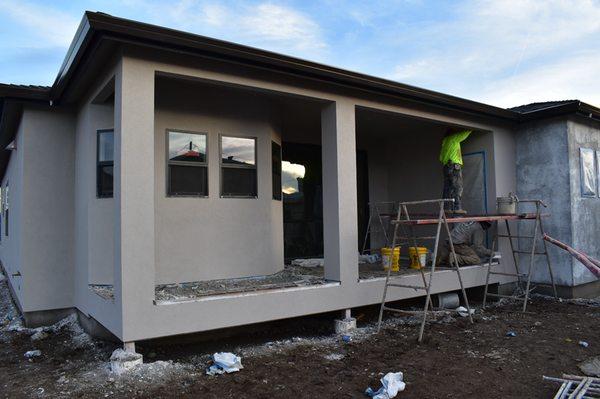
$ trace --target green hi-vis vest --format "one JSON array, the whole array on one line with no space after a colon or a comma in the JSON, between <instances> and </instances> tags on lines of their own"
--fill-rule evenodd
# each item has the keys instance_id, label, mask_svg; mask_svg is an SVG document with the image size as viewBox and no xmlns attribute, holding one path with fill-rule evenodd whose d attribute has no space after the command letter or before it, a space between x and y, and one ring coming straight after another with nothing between
<instances>
[{"instance_id":1,"label":"green hi-vis vest","mask_svg":"<svg viewBox=\"0 0 600 399\"><path fill-rule=\"evenodd\" d=\"M472 131L460 131L462 132L455 133L445 137L443 140L439 159L442 164L445 165L449 162L457 164L463 165L460 143L466 139L470 135Z\"/></svg>"}]
</instances>

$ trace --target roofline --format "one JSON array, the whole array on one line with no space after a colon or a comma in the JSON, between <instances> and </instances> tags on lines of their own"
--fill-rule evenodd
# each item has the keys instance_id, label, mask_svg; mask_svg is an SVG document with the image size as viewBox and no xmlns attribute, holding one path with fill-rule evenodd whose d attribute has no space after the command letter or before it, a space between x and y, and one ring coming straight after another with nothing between
<instances>
[{"instance_id":1,"label":"roofline","mask_svg":"<svg viewBox=\"0 0 600 399\"><path fill-rule=\"evenodd\" d=\"M558 104L535 110L519 113L521 116L520 120L523 122L571 114L575 114L595 120L600 122L600 108L591 105L577 100L561 104Z\"/></svg>"},{"instance_id":2,"label":"roofline","mask_svg":"<svg viewBox=\"0 0 600 399\"><path fill-rule=\"evenodd\" d=\"M51 90L51 99L59 102L69 82L88 50L95 48L92 44L102 39L122 39L140 45L158 46L167 50L176 51L186 50L197 55L211 57L299 76L368 91L385 94L461 111L515 121L517 114L513 111L389 80L255 48L177 30L112 16L104 13L86 11Z\"/></svg>"},{"instance_id":3,"label":"roofline","mask_svg":"<svg viewBox=\"0 0 600 399\"><path fill-rule=\"evenodd\" d=\"M49 102L50 98L50 87L40 86L23 86L0 83L0 98L10 100L36 101Z\"/></svg>"}]
</instances>

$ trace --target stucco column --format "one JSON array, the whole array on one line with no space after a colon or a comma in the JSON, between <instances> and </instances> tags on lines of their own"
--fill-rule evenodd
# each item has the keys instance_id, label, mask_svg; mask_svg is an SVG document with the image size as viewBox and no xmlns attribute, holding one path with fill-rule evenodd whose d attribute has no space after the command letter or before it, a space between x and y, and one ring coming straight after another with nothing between
<instances>
[{"instance_id":1,"label":"stucco column","mask_svg":"<svg viewBox=\"0 0 600 399\"><path fill-rule=\"evenodd\" d=\"M155 260L154 203L154 71L144 63L131 58L123 57L115 78L115 128L114 132L115 146L114 183L115 221L115 301L122 313L122 333L120 338L124 341L134 341L136 337L136 326L144 325L145 315L151 307L154 296Z\"/></svg>"},{"instance_id":2,"label":"stucco column","mask_svg":"<svg viewBox=\"0 0 600 399\"><path fill-rule=\"evenodd\" d=\"M356 157L355 120L355 105L349 101L339 101L327 105L323 108L321 116L322 138L323 192L324 252L325 275L327 279L345 282L352 281L356 282L358 278L358 254L357 196Z\"/></svg>"}]
</instances>

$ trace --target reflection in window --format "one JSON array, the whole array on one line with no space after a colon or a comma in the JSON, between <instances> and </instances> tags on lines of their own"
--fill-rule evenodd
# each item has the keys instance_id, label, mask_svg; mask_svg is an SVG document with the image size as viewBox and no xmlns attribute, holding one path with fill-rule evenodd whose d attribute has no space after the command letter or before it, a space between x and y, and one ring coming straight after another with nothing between
<instances>
[{"instance_id":1,"label":"reflection in window","mask_svg":"<svg viewBox=\"0 0 600 399\"><path fill-rule=\"evenodd\" d=\"M226 197L257 197L256 146L256 138L243 138L237 137L221 136L221 196Z\"/></svg>"},{"instance_id":2,"label":"reflection in window","mask_svg":"<svg viewBox=\"0 0 600 399\"><path fill-rule=\"evenodd\" d=\"M113 174L114 164L114 134L113 130L98 130L97 135L97 196L101 198L113 197L113 184L114 178Z\"/></svg>"},{"instance_id":3,"label":"reflection in window","mask_svg":"<svg viewBox=\"0 0 600 399\"><path fill-rule=\"evenodd\" d=\"M251 138L245 138L222 136L221 140L222 162L227 164L248 165L255 165L255 139Z\"/></svg>"},{"instance_id":4,"label":"reflection in window","mask_svg":"<svg viewBox=\"0 0 600 399\"><path fill-rule=\"evenodd\" d=\"M306 169L304 165L299 164L291 163L287 161L282 161L282 191L284 194L291 195L297 193L302 192L302 181L306 173Z\"/></svg>"},{"instance_id":5,"label":"reflection in window","mask_svg":"<svg viewBox=\"0 0 600 399\"><path fill-rule=\"evenodd\" d=\"M168 131L168 195L175 196L208 196L207 150L207 134L173 131Z\"/></svg>"},{"instance_id":6,"label":"reflection in window","mask_svg":"<svg viewBox=\"0 0 600 399\"><path fill-rule=\"evenodd\" d=\"M169 161L197 162L204 163L206 162L206 135L202 134L187 133L170 131L169 134Z\"/></svg>"}]
</instances>

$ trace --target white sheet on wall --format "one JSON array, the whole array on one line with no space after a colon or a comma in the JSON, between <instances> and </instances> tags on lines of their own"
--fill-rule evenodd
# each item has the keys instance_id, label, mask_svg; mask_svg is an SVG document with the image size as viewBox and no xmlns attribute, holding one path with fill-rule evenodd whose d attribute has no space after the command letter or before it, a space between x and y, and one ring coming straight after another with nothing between
<instances>
[{"instance_id":1,"label":"white sheet on wall","mask_svg":"<svg viewBox=\"0 0 600 399\"><path fill-rule=\"evenodd\" d=\"M596 196L597 188L596 184L597 177L595 163L595 150L588 148L580 148L581 178L581 194L584 196Z\"/></svg>"},{"instance_id":2,"label":"white sheet on wall","mask_svg":"<svg viewBox=\"0 0 600 399\"><path fill-rule=\"evenodd\" d=\"M485 153L480 152L463 155L463 195L462 199L463 205L463 209L467 210L471 215L478 214L485 214L487 211L486 202L485 163L484 159Z\"/></svg>"},{"instance_id":3,"label":"white sheet on wall","mask_svg":"<svg viewBox=\"0 0 600 399\"><path fill-rule=\"evenodd\" d=\"M596 157L597 175L597 187L600 187L600 150L597 150L596 153ZM598 195L600 196L600 190L596 190L598 191Z\"/></svg>"}]
</instances>

